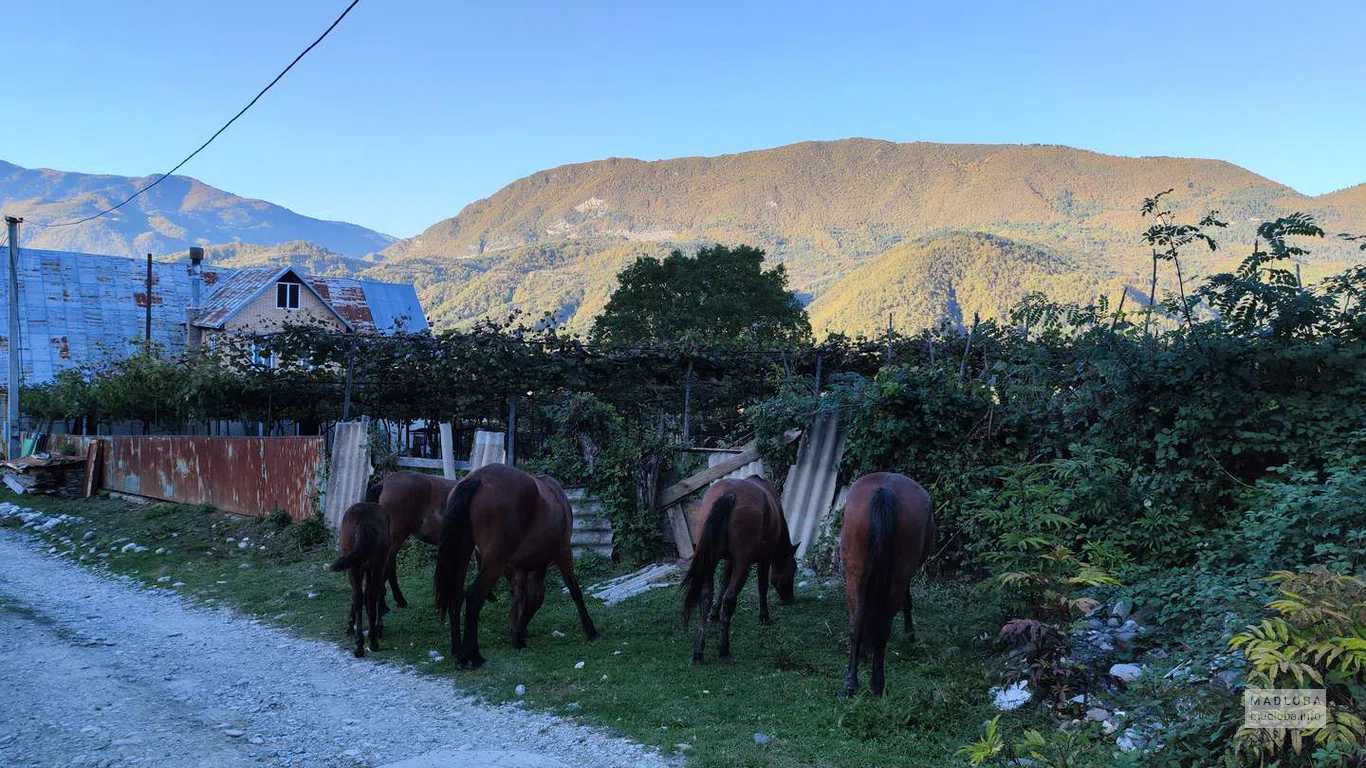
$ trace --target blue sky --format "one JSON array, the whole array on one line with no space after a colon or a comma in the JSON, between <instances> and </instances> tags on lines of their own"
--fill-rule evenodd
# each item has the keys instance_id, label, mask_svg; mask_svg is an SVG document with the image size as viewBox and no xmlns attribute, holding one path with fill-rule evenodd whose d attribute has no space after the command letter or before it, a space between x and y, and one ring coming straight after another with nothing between
<instances>
[{"instance_id":1,"label":"blue sky","mask_svg":"<svg viewBox=\"0 0 1366 768\"><path fill-rule=\"evenodd\" d=\"M617 156L647 158L720 154L808 140L862 136L902 141L1066 144L1115 154L1222 158L1314 195L1366 181L1366 3L1354 2L978 2L656 2L652 0L500 3L429 0L363 0L347 20L224 136L181 171L234 193L269 200L308 215L349 221L408 237L519 177L554 165ZM0 120L0 158L30 167L137 175L164 172L223 123L341 11L344 0L235 0L231 3L62 0L9 4L0 59L9 119Z\"/></svg>"}]
</instances>

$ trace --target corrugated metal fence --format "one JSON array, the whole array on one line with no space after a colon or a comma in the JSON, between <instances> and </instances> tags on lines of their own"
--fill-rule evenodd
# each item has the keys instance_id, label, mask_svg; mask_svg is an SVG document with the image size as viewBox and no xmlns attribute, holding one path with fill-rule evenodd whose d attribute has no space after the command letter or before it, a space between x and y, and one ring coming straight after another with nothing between
<instances>
[{"instance_id":1,"label":"corrugated metal fence","mask_svg":"<svg viewBox=\"0 0 1366 768\"><path fill-rule=\"evenodd\" d=\"M225 511L250 516L262 516L281 508L297 521L313 515L325 472L325 439L321 437L236 437L168 436L94 437L65 435L49 435L48 450L83 455L92 441L103 443L103 465L100 486L111 491L187 504L208 504Z\"/></svg>"},{"instance_id":2,"label":"corrugated metal fence","mask_svg":"<svg viewBox=\"0 0 1366 768\"><path fill-rule=\"evenodd\" d=\"M790 467L784 486L782 503L792 537L799 543L798 558L803 558L808 548L817 538L824 520L831 510L837 489L838 467L844 451L845 432L834 413L816 419L802 437L796 463Z\"/></svg>"}]
</instances>

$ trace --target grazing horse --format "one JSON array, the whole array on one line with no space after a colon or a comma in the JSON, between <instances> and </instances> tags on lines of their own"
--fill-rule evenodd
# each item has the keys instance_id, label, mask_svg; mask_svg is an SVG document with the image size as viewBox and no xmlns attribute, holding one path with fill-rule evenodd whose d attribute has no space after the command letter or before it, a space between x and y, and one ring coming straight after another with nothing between
<instances>
[{"instance_id":1,"label":"grazing horse","mask_svg":"<svg viewBox=\"0 0 1366 768\"><path fill-rule=\"evenodd\" d=\"M434 546L438 544L441 527L441 517L447 498L457 481L413 471L398 471L387 474L367 488L365 501L378 503L388 513L391 545L388 555L387 576L389 586L398 607L403 608L408 605L398 583L396 558L410 536L416 536L420 541ZM381 594L382 611L387 611ZM495 601L490 594L489 602Z\"/></svg>"},{"instance_id":2,"label":"grazing horse","mask_svg":"<svg viewBox=\"0 0 1366 768\"><path fill-rule=\"evenodd\" d=\"M559 483L546 475L533 476L504 464L490 464L469 474L450 491L441 528L434 582L438 615L451 621L451 656L460 668L477 668L485 662L478 648L478 617L491 587L507 572L513 587L509 621L513 647L525 648L527 626L544 600L544 582L548 565L555 564L577 608L584 634L590 641L598 637L572 569L571 535L573 526L571 505ZM466 591L466 576L471 555L477 546L480 556L477 577ZM460 624L461 600L466 603L463 635Z\"/></svg>"},{"instance_id":3,"label":"grazing horse","mask_svg":"<svg viewBox=\"0 0 1366 768\"><path fill-rule=\"evenodd\" d=\"M355 636L355 657L364 657L365 637L361 623L363 610L368 619L371 651L379 651L378 641L383 630L380 608L389 553L390 522L384 509L375 503L362 502L351 505L344 514L341 527L341 548L344 554L331 564L331 571L347 571L352 589L352 597L347 633Z\"/></svg>"},{"instance_id":4,"label":"grazing horse","mask_svg":"<svg viewBox=\"0 0 1366 768\"><path fill-rule=\"evenodd\" d=\"M442 512L448 495L457 482L436 476L410 471L399 471L386 474L380 481L367 488L366 501L378 503L388 514L390 547L387 556L387 579L396 603L401 608L408 605L401 591L397 578L396 556L411 535L428 544L437 545L440 533Z\"/></svg>"},{"instance_id":5,"label":"grazing horse","mask_svg":"<svg viewBox=\"0 0 1366 768\"><path fill-rule=\"evenodd\" d=\"M697 543L694 558L684 581L684 624L688 622L694 609L700 605L702 609L691 661L695 665L702 663L707 625L719 617L721 622L719 658L730 658L730 628L738 594L743 587L752 565L758 564L759 620L764 626L772 623L768 606L770 575L779 598L785 604L792 603L796 566L795 555L798 545L792 543L778 496L770 485L757 474L743 480L723 479L712 485L703 496L704 519L694 538ZM723 576L724 590L720 600L713 602L713 582L716 566L721 559L726 561Z\"/></svg>"},{"instance_id":6,"label":"grazing horse","mask_svg":"<svg viewBox=\"0 0 1366 768\"><path fill-rule=\"evenodd\" d=\"M909 582L930 556L934 539L935 525L930 496L927 491L910 478L894 473L874 473L858 479L848 493L840 539L840 551L845 573L845 594L850 616L850 659L841 692L842 698L852 695L858 687L858 662L865 651L871 651L873 667L869 690L876 696L882 696L885 687L884 656L894 617L898 611L904 611L905 631L914 637Z\"/></svg>"}]
</instances>

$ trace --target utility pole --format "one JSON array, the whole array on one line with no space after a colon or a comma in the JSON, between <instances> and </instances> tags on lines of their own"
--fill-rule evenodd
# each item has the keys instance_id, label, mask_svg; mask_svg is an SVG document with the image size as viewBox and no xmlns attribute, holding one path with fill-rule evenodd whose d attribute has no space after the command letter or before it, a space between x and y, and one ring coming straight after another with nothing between
<instances>
[{"instance_id":1,"label":"utility pole","mask_svg":"<svg viewBox=\"0 0 1366 768\"><path fill-rule=\"evenodd\" d=\"M7 216L9 264L8 275L9 343L7 389L7 418L6 422L7 444L7 457L11 460L17 459L21 451L19 428L20 351L21 341L19 323L19 298L17 274L19 235L22 218Z\"/></svg>"},{"instance_id":2,"label":"utility pole","mask_svg":"<svg viewBox=\"0 0 1366 768\"><path fill-rule=\"evenodd\" d=\"M147 353L150 355L151 351L152 310L153 270L153 255L148 252L147 257L146 284L146 299L145 330L144 339Z\"/></svg>"}]
</instances>

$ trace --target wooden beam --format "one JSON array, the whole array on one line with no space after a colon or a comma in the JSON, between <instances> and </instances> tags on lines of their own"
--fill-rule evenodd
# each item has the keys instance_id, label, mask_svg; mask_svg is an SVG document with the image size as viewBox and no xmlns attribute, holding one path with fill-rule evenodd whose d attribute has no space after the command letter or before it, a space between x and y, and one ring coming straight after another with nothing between
<instances>
[{"instance_id":1,"label":"wooden beam","mask_svg":"<svg viewBox=\"0 0 1366 768\"><path fill-rule=\"evenodd\" d=\"M657 504L658 508L665 508L732 472L760 458L758 447L753 444L731 458L683 480L663 490L658 497Z\"/></svg>"},{"instance_id":2,"label":"wooden beam","mask_svg":"<svg viewBox=\"0 0 1366 768\"><path fill-rule=\"evenodd\" d=\"M441 470L445 469L445 459L433 459L401 456L395 459L395 463L401 467L426 469ZM466 461L455 461L451 463L452 469L459 469L468 471L470 468L470 463Z\"/></svg>"}]
</instances>

